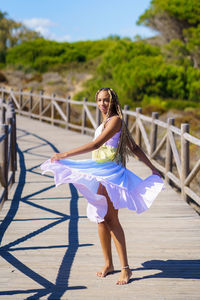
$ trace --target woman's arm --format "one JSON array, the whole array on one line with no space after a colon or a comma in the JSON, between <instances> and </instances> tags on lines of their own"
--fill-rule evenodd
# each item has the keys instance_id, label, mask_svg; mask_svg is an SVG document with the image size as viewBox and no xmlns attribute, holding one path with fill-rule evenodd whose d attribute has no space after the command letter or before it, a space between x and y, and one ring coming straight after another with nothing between
<instances>
[{"instance_id":1,"label":"woman's arm","mask_svg":"<svg viewBox=\"0 0 200 300\"><path fill-rule=\"evenodd\" d=\"M129 143L128 145L131 151L143 162L152 170L153 174L160 176L161 176L159 172L153 165L146 155L140 147L136 144L132 145Z\"/></svg>"},{"instance_id":2,"label":"woman's arm","mask_svg":"<svg viewBox=\"0 0 200 300\"><path fill-rule=\"evenodd\" d=\"M117 116L113 116L111 120L107 123L107 125L101 134L93 141L80 147L76 148L66 152L60 153L55 153L51 158L51 162L65 158L77 155L86 153L94 150L97 149L113 136L114 134L120 130L121 126L121 119Z\"/></svg>"}]
</instances>

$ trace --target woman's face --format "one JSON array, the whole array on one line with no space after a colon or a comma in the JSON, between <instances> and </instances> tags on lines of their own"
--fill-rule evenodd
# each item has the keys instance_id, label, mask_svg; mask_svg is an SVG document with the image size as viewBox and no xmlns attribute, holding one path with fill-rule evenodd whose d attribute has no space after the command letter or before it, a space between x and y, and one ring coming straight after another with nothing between
<instances>
[{"instance_id":1,"label":"woman's face","mask_svg":"<svg viewBox=\"0 0 200 300\"><path fill-rule=\"evenodd\" d=\"M110 96L108 92L103 90L104 91L100 91L97 97L97 103L98 107L104 116L105 114L106 116L108 109L110 100Z\"/></svg>"}]
</instances>

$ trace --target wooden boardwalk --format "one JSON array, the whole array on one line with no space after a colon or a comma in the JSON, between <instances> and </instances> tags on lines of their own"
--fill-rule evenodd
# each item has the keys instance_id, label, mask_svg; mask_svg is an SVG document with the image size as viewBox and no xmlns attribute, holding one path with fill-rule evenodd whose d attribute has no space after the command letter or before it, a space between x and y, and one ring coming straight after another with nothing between
<instances>
[{"instance_id":1,"label":"wooden boardwalk","mask_svg":"<svg viewBox=\"0 0 200 300\"><path fill-rule=\"evenodd\" d=\"M55 189L51 174L41 175L40 164L49 157L56 149L63 151L90 141L90 137L22 117L17 117L18 149L18 169L16 181L9 195L9 200L5 202L0 214L1 221L0 228L1 245L0 250L0 300L16 299L108 299L153 300L200 299L200 218L194 210L180 199L180 195L167 186L156 200L151 208L143 214L139 215L125 209L120 211L120 218L126 234L129 262L133 272L133 277L129 285L116 287L115 283L119 276L120 264L115 249L113 248L116 271L114 274L102 279L96 277L95 272L103 266L103 259L98 238L96 224L90 222L86 217L86 200L76 192L73 186L63 185ZM127 166L138 175L144 178L151 173L142 163L132 159ZM76 158L89 158L91 154L89 153Z\"/></svg>"}]
</instances>

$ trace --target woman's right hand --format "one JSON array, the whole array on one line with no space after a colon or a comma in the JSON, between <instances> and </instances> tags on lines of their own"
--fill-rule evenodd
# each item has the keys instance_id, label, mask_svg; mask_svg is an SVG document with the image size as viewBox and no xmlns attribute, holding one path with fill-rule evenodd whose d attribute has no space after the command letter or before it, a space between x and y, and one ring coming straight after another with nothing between
<instances>
[{"instance_id":1,"label":"woman's right hand","mask_svg":"<svg viewBox=\"0 0 200 300\"><path fill-rule=\"evenodd\" d=\"M51 163L53 163L53 162L61 159L66 158L66 154L62 153L54 153L54 154L51 158Z\"/></svg>"}]
</instances>

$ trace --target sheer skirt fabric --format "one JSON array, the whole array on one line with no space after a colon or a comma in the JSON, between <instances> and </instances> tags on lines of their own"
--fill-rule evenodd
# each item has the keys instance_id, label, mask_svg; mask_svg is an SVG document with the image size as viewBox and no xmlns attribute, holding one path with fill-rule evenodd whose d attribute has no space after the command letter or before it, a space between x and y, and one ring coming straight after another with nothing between
<instances>
[{"instance_id":1,"label":"sheer skirt fabric","mask_svg":"<svg viewBox=\"0 0 200 300\"><path fill-rule=\"evenodd\" d=\"M61 159L63 160L56 161L52 163L49 159L40 166L44 174L46 172L51 172L53 173L56 186L67 183L72 183L77 189L88 201L87 215L90 220L98 223L104 221L104 218L107 212L107 201L105 196L97 194L98 188L100 183L105 187L111 201L116 209L125 208L136 211L137 213L141 213L149 208L163 187L163 181L158 175L152 175L143 180L128 169L123 167L122 165L112 161L100 162L93 160L95 159L79 160Z\"/></svg>"}]
</instances>

